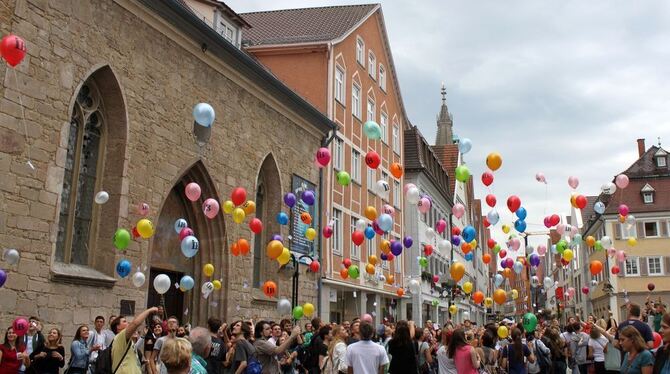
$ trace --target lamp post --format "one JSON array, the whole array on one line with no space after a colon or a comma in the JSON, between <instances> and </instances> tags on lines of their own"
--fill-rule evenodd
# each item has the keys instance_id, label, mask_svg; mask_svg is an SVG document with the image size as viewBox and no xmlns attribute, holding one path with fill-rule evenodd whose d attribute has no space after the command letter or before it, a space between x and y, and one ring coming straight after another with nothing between
<instances>
[{"instance_id":1,"label":"lamp post","mask_svg":"<svg viewBox=\"0 0 670 374\"><path fill-rule=\"evenodd\" d=\"M292 264L294 268L294 272L292 276L292 284L291 303L293 307L297 306L298 301L299 289L299 275L300 277L299 264L303 258L307 258L313 261L313 257L306 254L302 255L297 258L292 252L291 257ZM298 320L294 318L294 324Z\"/></svg>"}]
</instances>

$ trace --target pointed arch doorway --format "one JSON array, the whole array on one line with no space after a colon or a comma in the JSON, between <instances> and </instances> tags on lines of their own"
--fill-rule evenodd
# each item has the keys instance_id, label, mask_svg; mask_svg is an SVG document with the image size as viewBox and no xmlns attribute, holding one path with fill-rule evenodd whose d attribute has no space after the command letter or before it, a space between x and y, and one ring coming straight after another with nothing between
<instances>
[{"instance_id":1,"label":"pointed arch doorway","mask_svg":"<svg viewBox=\"0 0 670 374\"><path fill-rule=\"evenodd\" d=\"M163 302L166 316L176 315L182 324L203 325L210 316L226 318L227 300L224 296L224 292L228 287L228 256L225 226L222 212L213 219L206 218L201 209L203 201L210 197L220 201L214 184L205 166L201 161L197 161L177 180L163 202L156 228L156 232L151 243L149 256L150 268L149 286L146 306L156 306ZM181 252L179 237L174 228L174 222L184 217L200 242L200 248L196 256L187 259ZM173 286L164 296L163 301L153 288L153 279L160 273L168 274L173 285L177 283L183 275L189 275L196 281L193 289L184 293ZM203 283L216 279L221 280L222 286L221 290L215 291L206 299L202 297L200 290ZM190 182L198 183L202 191L200 200L193 202L187 199L184 193L185 187ZM215 270L213 277L206 277L202 272L203 266L208 263L214 264Z\"/></svg>"}]
</instances>

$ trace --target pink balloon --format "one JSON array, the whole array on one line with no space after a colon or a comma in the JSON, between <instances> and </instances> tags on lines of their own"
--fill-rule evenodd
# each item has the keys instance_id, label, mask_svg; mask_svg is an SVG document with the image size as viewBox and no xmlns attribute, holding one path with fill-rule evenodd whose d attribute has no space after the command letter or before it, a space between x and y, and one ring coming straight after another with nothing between
<instances>
[{"instance_id":1,"label":"pink balloon","mask_svg":"<svg viewBox=\"0 0 670 374\"><path fill-rule=\"evenodd\" d=\"M537 246L537 251L540 256L542 256L546 254L547 248L545 245L541 244Z\"/></svg>"},{"instance_id":2,"label":"pink balloon","mask_svg":"<svg viewBox=\"0 0 670 374\"><path fill-rule=\"evenodd\" d=\"M388 204L384 204L382 208L383 213L388 214L393 217L394 217L395 213L395 211L394 207Z\"/></svg>"},{"instance_id":3,"label":"pink balloon","mask_svg":"<svg viewBox=\"0 0 670 374\"><path fill-rule=\"evenodd\" d=\"M179 234L179 238L180 242L186 237L189 236L193 236L195 235L192 229L187 227L186 227L182 229Z\"/></svg>"},{"instance_id":4,"label":"pink balloon","mask_svg":"<svg viewBox=\"0 0 670 374\"><path fill-rule=\"evenodd\" d=\"M569 287L568 289L568 293L570 297L574 297L576 291L574 287Z\"/></svg>"},{"instance_id":5,"label":"pink balloon","mask_svg":"<svg viewBox=\"0 0 670 374\"><path fill-rule=\"evenodd\" d=\"M546 178L543 172L537 172L535 177L538 182L545 183L546 185Z\"/></svg>"},{"instance_id":6,"label":"pink balloon","mask_svg":"<svg viewBox=\"0 0 670 374\"><path fill-rule=\"evenodd\" d=\"M196 201L200 198L201 194L201 190L200 186L196 183L192 182L188 184L187 185L185 189L185 194L187 198L191 201Z\"/></svg>"},{"instance_id":7,"label":"pink balloon","mask_svg":"<svg viewBox=\"0 0 670 374\"><path fill-rule=\"evenodd\" d=\"M431 207L431 203L429 199L425 197L420 199L417 205L420 212L425 214L429 212Z\"/></svg>"},{"instance_id":8,"label":"pink balloon","mask_svg":"<svg viewBox=\"0 0 670 374\"><path fill-rule=\"evenodd\" d=\"M29 322L23 317L17 317L13 322L12 327L14 331L15 334L20 337L25 335L28 331L29 327Z\"/></svg>"},{"instance_id":9,"label":"pink balloon","mask_svg":"<svg viewBox=\"0 0 670 374\"><path fill-rule=\"evenodd\" d=\"M453 206L452 212L455 217L460 219L464 214L465 212L465 207L460 203L458 203Z\"/></svg>"},{"instance_id":10,"label":"pink balloon","mask_svg":"<svg viewBox=\"0 0 670 374\"><path fill-rule=\"evenodd\" d=\"M565 228L566 228L564 224L559 224L556 226L556 230L558 234L563 235L565 234Z\"/></svg>"},{"instance_id":11,"label":"pink balloon","mask_svg":"<svg viewBox=\"0 0 670 374\"><path fill-rule=\"evenodd\" d=\"M316 154L316 158L318 162L321 166L326 166L329 162L331 158L331 154L329 149L324 147L323 147L318 150Z\"/></svg>"},{"instance_id":12,"label":"pink balloon","mask_svg":"<svg viewBox=\"0 0 670 374\"><path fill-rule=\"evenodd\" d=\"M367 313L361 316L361 321L363 321L369 323L373 323L373 319L371 315Z\"/></svg>"},{"instance_id":13,"label":"pink balloon","mask_svg":"<svg viewBox=\"0 0 670 374\"><path fill-rule=\"evenodd\" d=\"M623 189L627 187L629 183L629 179L627 175L623 174L619 174L615 179L615 183L617 187Z\"/></svg>"},{"instance_id":14,"label":"pink balloon","mask_svg":"<svg viewBox=\"0 0 670 374\"><path fill-rule=\"evenodd\" d=\"M616 258L618 262L625 262L626 258L626 255L624 251L622 250L618 250L616 253Z\"/></svg>"},{"instance_id":15,"label":"pink balloon","mask_svg":"<svg viewBox=\"0 0 670 374\"><path fill-rule=\"evenodd\" d=\"M442 234L446 228L447 226L447 222L441 219L436 224L436 231L440 234Z\"/></svg>"},{"instance_id":16,"label":"pink balloon","mask_svg":"<svg viewBox=\"0 0 670 374\"><path fill-rule=\"evenodd\" d=\"M146 203L140 203L138 207L138 212L141 216L145 217L148 216L150 209L149 205Z\"/></svg>"},{"instance_id":17,"label":"pink balloon","mask_svg":"<svg viewBox=\"0 0 670 374\"><path fill-rule=\"evenodd\" d=\"M404 194L406 195L409 189L414 188L416 188L415 184L410 183L406 183L408 184L405 184L404 189Z\"/></svg>"},{"instance_id":18,"label":"pink balloon","mask_svg":"<svg viewBox=\"0 0 670 374\"><path fill-rule=\"evenodd\" d=\"M576 189L579 185L579 180L578 178L574 176L570 176L568 179L568 183L571 188Z\"/></svg>"},{"instance_id":19,"label":"pink balloon","mask_svg":"<svg viewBox=\"0 0 670 374\"><path fill-rule=\"evenodd\" d=\"M520 241L517 237L513 238L509 241L509 246L512 250L517 251L520 247Z\"/></svg>"},{"instance_id":20,"label":"pink balloon","mask_svg":"<svg viewBox=\"0 0 670 374\"><path fill-rule=\"evenodd\" d=\"M433 283L437 283L436 284L439 282L439 278L440 279L438 275L434 275L433 278Z\"/></svg>"},{"instance_id":21,"label":"pink balloon","mask_svg":"<svg viewBox=\"0 0 670 374\"><path fill-rule=\"evenodd\" d=\"M629 214L629 210L628 206L624 204L620 204L618 208L618 210L619 214L623 216L627 216Z\"/></svg>"},{"instance_id":22,"label":"pink balloon","mask_svg":"<svg viewBox=\"0 0 670 374\"><path fill-rule=\"evenodd\" d=\"M611 247L607 249L607 252L608 256L613 257L616 255L616 249L613 247Z\"/></svg>"},{"instance_id":23,"label":"pink balloon","mask_svg":"<svg viewBox=\"0 0 670 374\"><path fill-rule=\"evenodd\" d=\"M220 208L219 204L216 200L212 198L207 198L203 204L203 211L206 216L211 219L215 218L218 213Z\"/></svg>"}]
</instances>

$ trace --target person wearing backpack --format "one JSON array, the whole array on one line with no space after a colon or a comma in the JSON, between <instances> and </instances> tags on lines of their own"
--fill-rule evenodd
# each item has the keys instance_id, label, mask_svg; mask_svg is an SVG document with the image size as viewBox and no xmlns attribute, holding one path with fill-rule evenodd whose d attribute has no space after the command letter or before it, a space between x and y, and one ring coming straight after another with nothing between
<instances>
[{"instance_id":1,"label":"person wearing backpack","mask_svg":"<svg viewBox=\"0 0 670 374\"><path fill-rule=\"evenodd\" d=\"M118 372L125 374L141 374L141 368L133 342L131 338L136 331L151 314L158 311L157 307L152 307L136 315L130 323L124 316L119 316L115 318L111 325L112 330L116 335L109 347L100 353L96 367L95 373L107 374L109 373L114 374Z\"/></svg>"},{"instance_id":2,"label":"person wearing backpack","mask_svg":"<svg viewBox=\"0 0 670 374\"><path fill-rule=\"evenodd\" d=\"M570 345L570 350L572 359L571 362L573 364L572 368L573 372L577 366L580 374L588 374L588 367L590 363L589 358L592 357L592 350L589 346L590 337L582 331L582 326L580 322L575 322L573 325L573 330L574 332L571 338Z\"/></svg>"},{"instance_id":3,"label":"person wearing backpack","mask_svg":"<svg viewBox=\"0 0 670 374\"><path fill-rule=\"evenodd\" d=\"M531 348L532 353L535 355L536 359L533 363L528 362L528 373L532 374L536 374L541 372L548 373L551 368L551 362L550 357L551 351L540 339L536 339L535 332L531 333L527 333L526 338L527 342Z\"/></svg>"},{"instance_id":4,"label":"person wearing backpack","mask_svg":"<svg viewBox=\"0 0 670 374\"><path fill-rule=\"evenodd\" d=\"M262 368L256 357L256 348L248 341L251 337L251 327L245 322L238 320L232 324L232 334L236 337L235 352L233 359L233 369L235 374L261 374Z\"/></svg>"}]
</instances>

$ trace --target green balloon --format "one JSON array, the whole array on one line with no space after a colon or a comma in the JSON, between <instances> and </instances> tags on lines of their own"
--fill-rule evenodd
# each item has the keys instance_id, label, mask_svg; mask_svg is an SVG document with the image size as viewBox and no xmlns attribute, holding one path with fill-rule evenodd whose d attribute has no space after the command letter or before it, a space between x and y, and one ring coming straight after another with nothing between
<instances>
[{"instance_id":1,"label":"green balloon","mask_svg":"<svg viewBox=\"0 0 670 374\"><path fill-rule=\"evenodd\" d=\"M594 246L595 250L596 250L600 251L604 249L604 248L600 240L597 240Z\"/></svg>"},{"instance_id":2,"label":"green balloon","mask_svg":"<svg viewBox=\"0 0 670 374\"><path fill-rule=\"evenodd\" d=\"M563 239L561 239L556 245L556 249L559 254L563 254L563 253L568 246L568 243Z\"/></svg>"},{"instance_id":3,"label":"green balloon","mask_svg":"<svg viewBox=\"0 0 670 374\"><path fill-rule=\"evenodd\" d=\"M294 319L298 319L302 318L304 312L303 311L303 307L301 306L296 306L293 308L293 312L292 312Z\"/></svg>"},{"instance_id":4,"label":"green balloon","mask_svg":"<svg viewBox=\"0 0 670 374\"><path fill-rule=\"evenodd\" d=\"M359 269L357 265L351 265L348 269L348 273L350 278L354 279L358 279L360 274L360 273Z\"/></svg>"},{"instance_id":5,"label":"green balloon","mask_svg":"<svg viewBox=\"0 0 670 374\"><path fill-rule=\"evenodd\" d=\"M456 179L461 182L466 182L470 176L470 172L466 165L461 165L456 168L455 173Z\"/></svg>"},{"instance_id":6,"label":"green balloon","mask_svg":"<svg viewBox=\"0 0 670 374\"><path fill-rule=\"evenodd\" d=\"M536 328L537 322L537 317L532 313L526 313L523 317L522 323L524 328L525 332L534 332Z\"/></svg>"},{"instance_id":7,"label":"green balloon","mask_svg":"<svg viewBox=\"0 0 670 374\"><path fill-rule=\"evenodd\" d=\"M337 180L340 185L345 187L349 185L351 181L351 178L349 174L345 171L339 171L337 174Z\"/></svg>"},{"instance_id":8,"label":"green balloon","mask_svg":"<svg viewBox=\"0 0 670 374\"><path fill-rule=\"evenodd\" d=\"M493 250L494 254L498 254L501 249L501 246L498 244L496 244L493 248Z\"/></svg>"},{"instance_id":9,"label":"green balloon","mask_svg":"<svg viewBox=\"0 0 670 374\"><path fill-rule=\"evenodd\" d=\"M419 262L419 263L422 268L426 268L428 265L428 259L425 257L420 257Z\"/></svg>"},{"instance_id":10,"label":"green balloon","mask_svg":"<svg viewBox=\"0 0 670 374\"><path fill-rule=\"evenodd\" d=\"M433 300L432 303L433 306L435 307L439 305L439 301L437 300Z\"/></svg>"},{"instance_id":11,"label":"green balloon","mask_svg":"<svg viewBox=\"0 0 670 374\"><path fill-rule=\"evenodd\" d=\"M368 121L364 123L363 129L366 136L370 139L377 140L377 139L381 139L381 129L380 127L376 122L372 121Z\"/></svg>"},{"instance_id":12,"label":"green balloon","mask_svg":"<svg viewBox=\"0 0 670 374\"><path fill-rule=\"evenodd\" d=\"M127 248L130 242L130 233L126 230L127 229L119 228L114 235L113 240L114 245L117 249L122 250Z\"/></svg>"}]
</instances>

